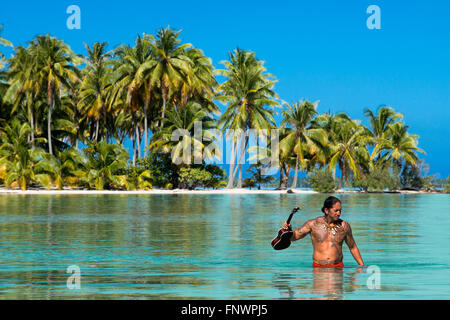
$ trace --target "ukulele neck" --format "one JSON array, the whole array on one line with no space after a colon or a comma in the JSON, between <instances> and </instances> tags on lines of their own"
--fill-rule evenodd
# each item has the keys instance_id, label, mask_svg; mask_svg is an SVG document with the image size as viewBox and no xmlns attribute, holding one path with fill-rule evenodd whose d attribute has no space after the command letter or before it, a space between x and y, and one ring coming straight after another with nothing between
<instances>
[{"instance_id":1,"label":"ukulele neck","mask_svg":"<svg viewBox=\"0 0 450 320\"><path fill-rule=\"evenodd\" d=\"M289 224L295 212L296 211L292 211L287 220L287 224Z\"/></svg>"}]
</instances>

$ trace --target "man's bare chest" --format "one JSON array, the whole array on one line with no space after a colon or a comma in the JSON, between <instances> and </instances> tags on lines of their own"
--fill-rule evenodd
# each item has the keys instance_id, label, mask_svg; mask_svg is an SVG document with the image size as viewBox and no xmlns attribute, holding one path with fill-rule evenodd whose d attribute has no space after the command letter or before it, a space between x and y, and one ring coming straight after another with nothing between
<instances>
[{"instance_id":1,"label":"man's bare chest","mask_svg":"<svg viewBox=\"0 0 450 320\"><path fill-rule=\"evenodd\" d=\"M346 231L342 224L330 227L323 223L316 223L312 229L311 236L312 240L321 243L327 242L331 242L340 244L344 241L345 237Z\"/></svg>"}]
</instances>

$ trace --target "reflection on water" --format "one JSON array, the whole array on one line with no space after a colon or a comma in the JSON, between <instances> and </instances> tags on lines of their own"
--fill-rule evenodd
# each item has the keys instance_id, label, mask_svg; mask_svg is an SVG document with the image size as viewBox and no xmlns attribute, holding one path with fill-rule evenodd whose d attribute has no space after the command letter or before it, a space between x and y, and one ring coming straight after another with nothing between
<instances>
[{"instance_id":1,"label":"reflection on water","mask_svg":"<svg viewBox=\"0 0 450 320\"><path fill-rule=\"evenodd\" d=\"M358 276L364 272L362 268L330 268L311 268L312 278L312 282L309 277L300 277L296 275L287 273L277 274L274 275L273 284L279 291L282 299L301 299L324 300L337 300L346 299L346 294L354 292L364 287L359 282Z\"/></svg>"},{"instance_id":2,"label":"reflection on water","mask_svg":"<svg viewBox=\"0 0 450 320\"><path fill-rule=\"evenodd\" d=\"M295 243L287 250L273 251L269 243L293 207L300 206L304 209L292 218L294 227L321 214L320 209L326 196L317 194L273 195L248 195L0 195L0 293L2 299L450 299L450 281L447 275L450 265L448 227L450 218L446 213L450 211L450 195L347 194L339 196L343 202L343 219L351 223L354 236L366 264L379 266L382 272L381 290L370 290L365 284L370 275L351 266L357 266L347 248L343 248L345 269L312 268L312 247L309 237ZM69 290L65 284L69 275L66 271L71 264L81 268L81 290Z\"/></svg>"}]
</instances>

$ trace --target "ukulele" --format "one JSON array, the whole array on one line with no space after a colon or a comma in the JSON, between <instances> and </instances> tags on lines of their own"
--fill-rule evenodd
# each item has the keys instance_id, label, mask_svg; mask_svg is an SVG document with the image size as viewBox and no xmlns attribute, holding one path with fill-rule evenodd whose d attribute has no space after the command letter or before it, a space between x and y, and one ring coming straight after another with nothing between
<instances>
[{"instance_id":1,"label":"ukulele","mask_svg":"<svg viewBox=\"0 0 450 320\"><path fill-rule=\"evenodd\" d=\"M290 239L293 233L293 232L290 226L289 228L281 228L278 232L278 236L273 239L271 243L272 247L276 250L280 250L285 249L289 247L291 243ZM287 224L289 224L294 214L300 209L299 207L295 207L292 211L287 220Z\"/></svg>"}]
</instances>

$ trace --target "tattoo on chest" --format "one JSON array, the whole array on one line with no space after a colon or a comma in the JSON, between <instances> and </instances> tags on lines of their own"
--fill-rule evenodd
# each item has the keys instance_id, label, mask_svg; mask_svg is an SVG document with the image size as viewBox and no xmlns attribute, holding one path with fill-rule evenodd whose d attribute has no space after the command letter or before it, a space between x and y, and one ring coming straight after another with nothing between
<instances>
[{"instance_id":1,"label":"tattoo on chest","mask_svg":"<svg viewBox=\"0 0 450 320\"><path fill-rule=\"evenodd\" d=\"M341 222L333 226L330 226L323 222L319 220L314 225L312 232L312 237L317 241L321 242L330 241L332 245L337 244L341 244L345 237L346 233L346 229L345 225Z\"/></svg>"}]
</instances>

